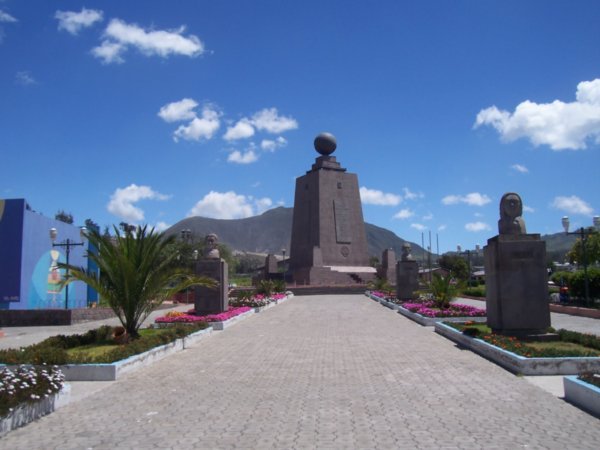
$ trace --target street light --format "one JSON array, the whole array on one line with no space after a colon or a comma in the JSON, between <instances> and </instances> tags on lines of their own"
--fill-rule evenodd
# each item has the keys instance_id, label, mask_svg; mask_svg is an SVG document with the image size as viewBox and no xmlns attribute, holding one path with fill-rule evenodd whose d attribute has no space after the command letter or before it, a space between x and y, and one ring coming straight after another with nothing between
<instances>
[{"instance_id":1,"label":"street light","mask_svg":"<svg viewBox=\"0 0 600 450\"><path fill-rule=\"evenodd\" d=\"M82 242L74 242L68 238L61 243L54 243L58 235L58 230L52 226L49 231L50 238L52 242L52 247L64 247L66 255L66 263L65 280L68 280L69 276L69 259L71 247L78 246L84 246L85 244L83 241L86 239L87 229L86 227L80 227L80 235ZM65 309L68 309L68 297L69 291L68 284L65 288Z\"/></svg>"},{"instance_id":2,"label":"street light","mask_svg":"<svg viewBox=\"0 0 600 450\"><path fill-rule=\"evenodd\" d=\"M593 216L593 227L585 229L582 225L578 231L573 232L569 232L570 221L568 216L563 216L561 221L566 235L579 235L581 241L584 272L584 284L585 300L586 304L589 304L589 285L588 270L587 251L587 238L596 231L600 229L600 216Z\"/></svg>"}]
</instances>

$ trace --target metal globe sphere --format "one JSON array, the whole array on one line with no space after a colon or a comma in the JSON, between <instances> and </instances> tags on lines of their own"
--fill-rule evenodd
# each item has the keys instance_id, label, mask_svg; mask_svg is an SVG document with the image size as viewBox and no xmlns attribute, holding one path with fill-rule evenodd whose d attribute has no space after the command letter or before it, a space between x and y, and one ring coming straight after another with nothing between
<instances>
[{"instance_id":1,"label":"metal globe sphere","mask_svg":"<svg viewBox=\"0 0 600 450\"><path fill-rule=\"evenodd\" d=\"M326 132L318 134L314 141L314 146L317 152L324 156L327 156L334 152L337 146L336 138L331 134Z\"/></svg>"}]
</instances>

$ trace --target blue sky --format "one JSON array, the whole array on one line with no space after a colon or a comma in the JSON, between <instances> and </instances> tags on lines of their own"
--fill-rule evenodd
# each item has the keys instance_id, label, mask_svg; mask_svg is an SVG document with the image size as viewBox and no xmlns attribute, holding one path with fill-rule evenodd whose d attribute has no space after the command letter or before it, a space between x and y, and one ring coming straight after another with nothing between
<instances>
[{"instance_id":1,"label":"blue sky","mask_svg":"<svg viewBox=\"0 0 600 450\"><path fill-rule=\"evenodd\" d=\"M351 172L359 174L365 221L390 229L403 238L420 244L422 231L439 237L440 251L471 248L497 234L498 204L504 192L520 192L527 209L524 215L529 233L553 233L561 230L560 217L570 215L572 226L589 225L600 210L600 1L276 1L70 1L59 2L0 0L0 198L26 198L33 209L52 217L60 208L72 213L79 224L89 217L103 226L124 221L166 227L190 215L224 218L247 217L279 205L293 206L294 179L308 171L316 156L312 142L320 131L332 132L338 140L337 159Z\"/></svg>"}]
</instances>

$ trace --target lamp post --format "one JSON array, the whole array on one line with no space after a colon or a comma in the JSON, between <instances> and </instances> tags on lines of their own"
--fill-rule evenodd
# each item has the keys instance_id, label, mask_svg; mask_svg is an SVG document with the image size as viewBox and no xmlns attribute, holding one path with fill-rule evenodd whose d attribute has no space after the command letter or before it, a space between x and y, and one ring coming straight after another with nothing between
<instances>
[{"instance_id":1,"label":"lamp post","mask_svg":"<svg viewBox=\"0 0 600 450\"><path fill-rule=\"evenodd\" d=\"M86 237L86 233L87 231L86 227L80 227L80 234L82 242L74 242L68 238L64 241L60 243L54 243L58 235L58 230L54 227L49 230L50 238L52 242L52 247L64 247L66 255L66 263L65 280L68 280L69 276L69 260L71 247L78 246L84 246L85 244L83 241ZM69 291L68 284L65 288L65 309L68 309L68 297Z\"/></svg>"},{"instance_id":2,"label":"lamp post","mask_svg":"<svg viewBox=\"0 0 600 450\"><path fill-rule=\"evenodd\" d=\"M568 216L564 216L561 221L566 235L578 235L581 241L584 272L584 291L586 304L589 304L589 282L588 273L587 248L587 239L591 234L600 229L600 216L593 216L593 227L588 228L580 227L580 229L574 232L569 232L570 221Z\"/></svg>"}]
</instances>

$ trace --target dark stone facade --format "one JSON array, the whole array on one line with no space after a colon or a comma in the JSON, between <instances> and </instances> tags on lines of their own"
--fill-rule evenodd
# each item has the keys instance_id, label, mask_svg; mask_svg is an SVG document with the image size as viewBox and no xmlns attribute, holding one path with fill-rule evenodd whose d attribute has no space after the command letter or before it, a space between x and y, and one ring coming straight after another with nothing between
<instances>
[{"instance_id":1,"label":"dark stone facade","mask_svg":"<svg viewBox=\"0 0 600 450\"><path fill-rule=\"evenodd\" d=\"M217 314L227 311L228 307L228 265L225 260L218 258L204 258L196 263L195 271L196 275L208 277L214 279L218 284L215 288L211 288L203 286L195 286L195 311L196 315Z\"/></svg>"}]
</instances>

